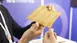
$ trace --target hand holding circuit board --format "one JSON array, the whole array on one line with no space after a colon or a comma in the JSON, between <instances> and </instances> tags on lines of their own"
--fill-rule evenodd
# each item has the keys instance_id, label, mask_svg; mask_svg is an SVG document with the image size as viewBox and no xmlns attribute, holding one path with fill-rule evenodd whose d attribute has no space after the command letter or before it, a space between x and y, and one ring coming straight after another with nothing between
<instances>
[{"instance_id":1,"label":"hand holding circuit board","mask_svg":"<svg viewBox=\"0 0 77 43\"><path fill-rule=\"evenodd\" d=\"M38 22L42 25L48 27L48 28L52 27L53 24L60 15L61 13L55 10L54 6L39 6L35 11L30 14L27 18L33 21Z\"/></svg>"}]
</instances>

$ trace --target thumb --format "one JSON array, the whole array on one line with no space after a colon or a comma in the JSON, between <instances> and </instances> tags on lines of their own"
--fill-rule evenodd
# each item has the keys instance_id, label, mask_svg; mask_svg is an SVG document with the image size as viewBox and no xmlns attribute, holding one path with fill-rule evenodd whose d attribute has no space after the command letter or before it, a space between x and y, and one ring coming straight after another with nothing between
<instances>
[{"instance_id":1,"label":"thumb","mask_svg":"<svg viewBox=\"0 0 77 43\"><path fill-rule=\"evenodd\" d=\"M31 29L36 30L37 30L38 26L39 28L39 23L35 22L37 23L32 24Z\"/></svg>"},{"instance_id":2,"label":"thumb","mask_svg":"<svg viewBox=\"0 0 77 43\"><path fill-rule=\"evenodd\" d=\"M44 36L45 39L49 39L50 36L48 31L47 31Z\"/></svg>"}]
</instances>

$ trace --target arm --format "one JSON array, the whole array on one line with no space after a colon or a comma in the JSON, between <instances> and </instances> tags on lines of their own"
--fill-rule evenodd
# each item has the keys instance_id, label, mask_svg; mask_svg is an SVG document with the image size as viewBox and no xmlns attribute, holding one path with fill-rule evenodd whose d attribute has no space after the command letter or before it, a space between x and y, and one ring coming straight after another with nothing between
<instances>
[{"instance_id":1,"label":"arm","mask_svg":"<svg viewBox=\"0 0 77 43\"><path fill-rule=\"evenodd\" d=\"M9 43L9 41L8 41L4 32L4 31L0 25L0 43Z\"/></svg>"},{"instance_id":2,"label":"arm","mask_svg":"<svg viewBox=\"0 0 77 43\"><path fill-rule=\"evenodd\" d=\"M12 27L13 35L18 38L20 39L23 34L26 30L30 28L33 23L33 22L25 27L23 28L20 26L13 20L12 23Z\"/></svg>"}]
</instances>

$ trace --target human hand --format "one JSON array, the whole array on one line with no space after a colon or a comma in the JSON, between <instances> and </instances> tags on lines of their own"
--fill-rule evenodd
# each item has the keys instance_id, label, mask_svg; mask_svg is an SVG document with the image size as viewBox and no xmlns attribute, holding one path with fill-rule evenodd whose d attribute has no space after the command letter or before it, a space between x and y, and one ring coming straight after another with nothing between
<instances>
[{"instance_id":1,"label":"human hand","mask_svg":"<svg viewBox=\"0 0 77 43\"><path fill-rule=\"evenodd\" d=\"M44 28L45 27L41 25L37 22L38 23L32 24L31 28L24 32L24 33L19 42L24 41L21 43L29 43L27 42L35 38L40 35L41 35L42 32Z\"/></svg>"},{"instance_id":2,"label":"human hand","mask_svg":"<svg viewBox=\"0 0 77 43\"><path fill-rule=\"evenodd\" d=\"M49 4L47 5L46 6L49 11L53 10L51 11L55 11L55 7L53 5Z\"/></svg>"},{"instance_id":3,"label":"human hand","mask_svg":"<svg viewBox=\"0 0 77 43\"><path fill-rule=\"evenodd\" d=\"M54 30L52 29L48 29L50 30L46 32L43 40L43 43L56 43L56 38L57 40L56 36L56 33L52 31Z\"/></svg>"}]
</instances>

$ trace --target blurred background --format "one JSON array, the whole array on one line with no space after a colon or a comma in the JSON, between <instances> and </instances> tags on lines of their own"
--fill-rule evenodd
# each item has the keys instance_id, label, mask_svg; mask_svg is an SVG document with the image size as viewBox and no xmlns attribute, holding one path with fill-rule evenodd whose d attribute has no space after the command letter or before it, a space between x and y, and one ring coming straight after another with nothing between
<instances>
[{"instance_id":1,"label":"blurred background","mask_svg":"<svg viewBox=\"0 0 77 43\"><path fill-rule=\"evenodd\" d=\"M77 0L4 0L3 3L3 4L9 11L14 20L22 27L24 27L31 23L33 21L28 20L26 17L31 13L40 5L45 5L49 4L54 5L56 10L61 12L61 15L60 16L53 25L52 28L54 28L56 33L57 33L57 35L71 40L76 41L77 41L77 31L76 33L77 29L77 22L76 24L77 20L77 14L76 16L77 12ZM45 28L44 33L49 29ZM39 37L41 36L37 37L37 38L41 38ZM15 40L16 40L16 39L15 38Z\"/></svg>"}]
</instances>

